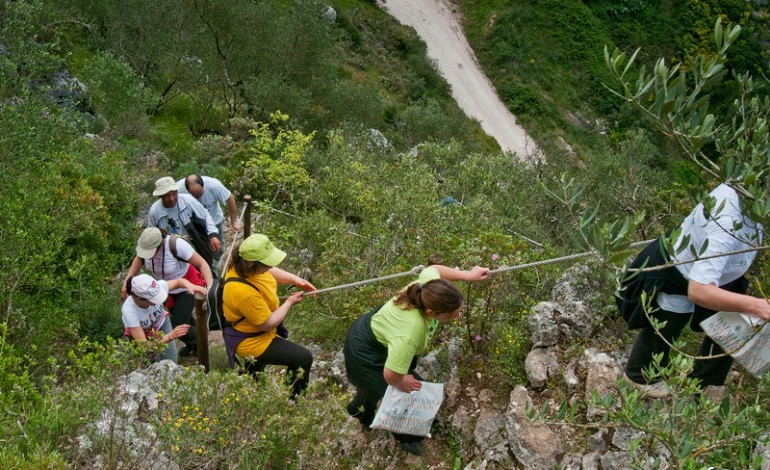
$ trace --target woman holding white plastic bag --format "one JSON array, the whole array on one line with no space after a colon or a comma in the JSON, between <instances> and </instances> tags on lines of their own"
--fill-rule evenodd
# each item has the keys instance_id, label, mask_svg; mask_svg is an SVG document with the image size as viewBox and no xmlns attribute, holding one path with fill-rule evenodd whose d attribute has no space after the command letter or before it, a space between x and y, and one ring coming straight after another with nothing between
<instances>
[{"instance_id":1,"label":"woman holding white plastic bag","mask_svg":"<svg viewBox=\"0 0 770 470\"><path fill-rule=\"evenodd\" d=\"M349 380L357 389L356 396L347 406L348 413L367 427L371 425L379 402L384 395L388 385L407 393L421 389L420 377L414 373L417 357L427 351L434 332L439 323L448 323L459 317L465 297L450 280L478 281L488 279L488 268L475 267L467 271L458 270L441 265L433 265L423 270L418 278L385 304L359 318L352 326L347 336L344 348L347 376ZM403 449L415 455L422 454L421 436L394 433L394 437Z\"/></svg>"}]
</instances>

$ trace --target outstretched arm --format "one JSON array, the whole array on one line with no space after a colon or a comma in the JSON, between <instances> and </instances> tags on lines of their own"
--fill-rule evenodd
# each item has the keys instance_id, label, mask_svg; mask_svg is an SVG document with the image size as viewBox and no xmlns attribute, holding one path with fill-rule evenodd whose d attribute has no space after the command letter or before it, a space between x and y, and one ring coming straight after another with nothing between
<instances>
[{"instance_id":1,"label":"outstretched arm","mask_svg":"<svg viewBox=\"0 0 770 470\"><path fill-rule=\"evenodd\" d=\"M193 252L193 254L187 261L194 266L199 270L206 283L207 287L211 287L213 284L213 275L211 269L209 265L197 252Z\"/></svg>"},{"instance_id":2,"label":"outstretched arm","mask_svg":"<svg viewBox=\"0 0 770 470\"><path fill-rule=\"evenodd\" d=\"M437 264L430 267L437 269L442 278L451 281L456 281L458 280L471 282L485 280L489 278L489 273L488 275L489 268L475 266L469 270L460 270Z\"/></svg>"},{"instance_id":3,"label":"outstretched arm","mask_svg":"<svg viewBox=\"0 0 770 470\"><path fill-rule=\"evenodd\" d=\"M293 285L307 292L318 290L310 282L294 274L288 272L276 267L272 267L270 272L279 284L284 284Z\"/></svg>"},{"instance_id":4,"label":"outstretched arm","mask_svg":"<svg viewBox=\"0 0 770 470\"><path fill-rule=\"evenodd\" d=\"M187 290L190 294L201 293L206 295L208 291L207 291L206 287L196 285L192 283L188 280L184 278L180 278L166 281L167 282L169 291L179 288L183 288Z\"/></svg>"},{"instance_id":5,"label":"outstretched arm","mask_svg":"<svg viewBox=\"0 0 770 470\"><path fill-rule=\"evenodd\" d=\"M304 292L296 292L285 300L283 304L273 311L267 320L261 324L257 325L258 328L263 331L268 331L277 327L283 322L293 305L300 302L304 296Z\"/></svg>"}]
</instances>

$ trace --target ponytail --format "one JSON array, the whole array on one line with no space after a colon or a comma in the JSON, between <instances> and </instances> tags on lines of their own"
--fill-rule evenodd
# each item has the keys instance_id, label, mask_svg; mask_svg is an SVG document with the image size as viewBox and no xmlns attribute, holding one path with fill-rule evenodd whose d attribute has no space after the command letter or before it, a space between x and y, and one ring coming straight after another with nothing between
<instances>
[{"instance_id":1,"label":"ponytail","mask_svg":"<svg viewBox=\"0 0 770 470\"><path fill-rule=\"evenodd\" d=\"M132 282L135 276L136 275L129 277L126 281L126 292L128 296L132 296L133 293Z\"/></svg>"},{"instance_id":2,"label":"ponytail","mask_svg":"<svg viewBox=\"0 0 770 470\"><path fill-rule=\"evenodd\" d=\"M435 279L424 283L414 283L409 286L398 294L394 300L395 304L403 309L416 308L423 314L429 309L437 314L451 312L455 311L462 306L464 300L464 296L456 286L449 281L442 279Z\"/></svg>"}]
</instances>

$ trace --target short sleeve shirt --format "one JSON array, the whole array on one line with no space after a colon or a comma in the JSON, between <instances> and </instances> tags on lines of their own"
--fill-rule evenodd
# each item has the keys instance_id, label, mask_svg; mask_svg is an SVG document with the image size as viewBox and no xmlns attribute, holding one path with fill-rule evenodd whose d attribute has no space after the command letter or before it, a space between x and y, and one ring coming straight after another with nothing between
<instances>
[{"instance_id":1,"label":"short sleeve shirt","mask_svg":"<svg viewBox=\"0 0 770 470\"><path fill-rule=\"evenodd\" d=\"M204 189L202 195L198 200L210 214L215 224L219 224L223 221L224 215L221 206L224 203L230 198L231 193L218 179L206 176L202 176ZM177 182L179 189L179 193L189 194L185 186L185 179L182 179Z\"/></svg>"},{"instance_id":2,"label":"short sleeve shirt","mask_svg":"<svg viewBox=\"0 0 770 470\"><path fill-rule=\"evenodd\" d=\"M257 326L264 323L280 305L279 299L277 295L277 282L270 272L250 276L245 279L258 287L259 292L248 285L238 282L230 282L225 284L223 292L223 313L226 319L231 322L237 322L234 328L240 332L252 333L262 331ZM236 354L242 357L257 357L261 355L276 336L276 328L258 336L246 339L241 342L236 350ZM229 269L223 278L225 280L231 277L239 277L234 269Z\"/></svg>"},{"instance_id":3,"label":"short sleeve shirt","mask_svg":"<svg viewBox=\"0 0 770 470\"><path fill-rule=\"evenodd\" d=\"M128 296L124 302L121 309L123 325L127 328L140 327L146 331L152 329L159 330L165 321L165 312L162 304L154 305L144 309L136 305L132 296ZM168 285L166 281L158 279L157 283L161 289L168 291Z\"/></svg>"},{"instance_id":4,"label":"short sleeve shirt","mask_svg":"<svg viewBox=\"0 0 770 470\"><path fill-rule=\"evenodd\" d=\"M704 204L698 204L682 223L680 236L675 244L676 248L687 237L698 254L707 241L708 245L699 258L748 249L760 243L762 239L762 227L743 215L738 194L729 186L722 184L709 194L717 200L708 218L704 213ZM744 253L740 253L700 260L676 266L685 279L695 281L701 284L721 286L737 279L746 273L756 256L756 250ZM695 305L685 296L660 293L656 299L661 308L672 312L689 313L693 311ZM671 256L674 261L689 261L695 259L695 255L687 247L679 253Z\"/></svg>"},{"instance_id":5,"label":"short sleeve shirt","mask_svg":"<svg viewBox=\"0 0 770 470\"><path fill-rule=\"evenodd\" d=\"M180 260L173 256L170 247L170 235L164 238L162 249L156 252L152 258L144 259L144 266L153 274L156 279L171 280L178 279L184 277L189 269L190 264ZM176 238L176 251L178 257L185 260L189 260L195 253L194 248L185 240L181 238ZM169 293L174 294L186 291L185 287L180 287Z\"/></svg>"},{"instance_id":6,"label":"short sleeve shirt","mask_svg":"<svg viewBox=\"0 0 770 470\"><path fill-rule=\"evenodd\" d=\"M432 318L426 318L415 308L405 310L395 304L394 299L387 301L383 306L371 319L371 328L377 340L388 348L388 355L384 366L398 374L407 374L412 361L415 355L424 354L428 349L430 340L438 325L438 321ZM440 279L440 275L437 269L429 267L422 271L418 279L409 284L410 285L416 282L424 283L434 279Z\"/></svg>"},{"instance_id":7,"label":"short sleeve shirt","mask_svg":"<svg viewBox=\"0 0 770 470\"><path fill-rule=\"evenodd\" d=\"M203 205L196 200L192 195L180 193L175 206L168 208L164 206L160 198L152 204L148 213L147 220L148 226L165 229L172 233L180 235L188 235L185 225L191 223L194 214L197 218L206 221L206 231L209 235L218 234L218 229L211 216Z\"/></svg>"}]
</instances>

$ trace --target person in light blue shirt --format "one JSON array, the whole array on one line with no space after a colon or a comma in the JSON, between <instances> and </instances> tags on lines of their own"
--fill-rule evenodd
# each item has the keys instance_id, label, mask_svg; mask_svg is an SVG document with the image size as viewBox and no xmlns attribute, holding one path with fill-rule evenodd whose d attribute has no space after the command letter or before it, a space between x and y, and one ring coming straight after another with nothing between
<instances>
[{"instance_id":1,"label":"person in light blue shirt","mask_svg":"<svg viewBox=\"0 0 770 470\"><path fill-rule=\"evenodd\" d=\"M220 236L211 216L202 204L200 204L192 195L178 194L179 188L171 176L159 178L155 183L156 188L153 195L159 198L149 209L147 217L147 226L159 228L180 236L189 236L194 248L209 265L213 264L214 256L222 249Z\"/></svg>"},{"instance_id":2,"label":"person in light blue shirt","mask_svg":"<svg viewBox=\"0 0 770 470\"><path fill-rule=\"evenodd\" d=\"M223 234L223 227L224 213L222 209L223 204L227 206L231 229L235 232L239 232L242 227L238 217L236 202L233 194L217 178L192 174L176 182L180 193L191 195L206 208L217 228L222 247L216 256L213 268L217 266L226 248L225 238Z\"/></svg>"}]
</instances>

